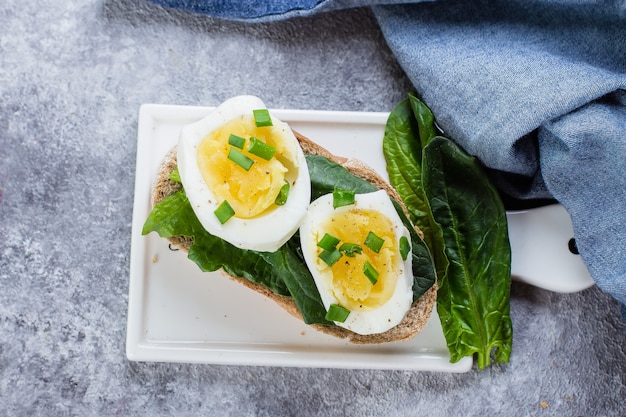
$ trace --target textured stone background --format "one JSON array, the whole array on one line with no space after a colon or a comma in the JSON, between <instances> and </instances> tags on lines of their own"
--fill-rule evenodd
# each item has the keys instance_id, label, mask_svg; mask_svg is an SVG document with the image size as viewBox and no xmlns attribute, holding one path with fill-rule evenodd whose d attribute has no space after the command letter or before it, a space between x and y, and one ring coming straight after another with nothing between
<instances>
[{"instance_id":1,"label":"textured stone background","mask_svg":"<svg viewBox=\"0 0 626 417\"><path fill-rule=\"evenodd\" d=\"M242 25L168 11L137 0L22 1L3 0L0 13L0 416L164 415L287 416L399 415L624 416L626 392L626 326L620 321L617 303L594 288L575 294L557 294L515 283L512 289L512 315L515 332L511 364L463 374L386 371L217 366L197 364L132 363L125 359L128 277L138 109L141 103L214 105L231 96L246 93L260 95L269 107L336 110L389 111L411 87L387 48L369 10L352 10L274 24Z\"/></svg>"}]
</instances>

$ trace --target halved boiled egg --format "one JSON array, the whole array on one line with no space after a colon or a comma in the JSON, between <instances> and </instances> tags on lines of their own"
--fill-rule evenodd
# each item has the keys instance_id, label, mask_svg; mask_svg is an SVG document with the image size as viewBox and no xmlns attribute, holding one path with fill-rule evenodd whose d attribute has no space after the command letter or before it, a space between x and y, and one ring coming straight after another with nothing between
<instances>
[{"instance_id":1,"label":"halved boiled egg","mask_svg":"<svg viewBox=\"0 0 626 417\"><path fill-rule=\"evenodd\" d=\"M287 241L297 230L306 212L310 199L310 186L309 173L304 155L290 127L270 113L259 98L252 96L237 96L224 102L204 118L183 128L179 139L177 155L179 173L187 196L199 221L208 232L240 248L258 251L275 251Z\"/></svg>"},{"instance_id":2,"label":"halved boiled egg","mask_svg":"<svg viewBox=\"0 0 626 417\"><path fill-rule=\"evenodd\" d=\"M370 193L353 195L353 199L345 202L338 192L325 195L312 202L300 229L301 246L307 265L313 276L323 303L328 312L327 317L338 325L362 335L381 333L400 323L411 306L413 297L412 287L413 281L410 248L410 235L397 213L387 193L383 190Z\"/></svg>"}]
</instances>

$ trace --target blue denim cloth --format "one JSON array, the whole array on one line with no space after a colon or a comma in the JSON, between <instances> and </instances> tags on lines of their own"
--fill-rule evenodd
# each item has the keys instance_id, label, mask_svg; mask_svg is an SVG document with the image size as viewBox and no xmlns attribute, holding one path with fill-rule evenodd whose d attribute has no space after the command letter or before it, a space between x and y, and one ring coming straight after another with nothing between
<instances>
[{"instance_id":1,"label":"blue denim cloth","mask_svg":"<svg viewBox=\"0 0 626 417\"><path fill-rule=\"evenodd\" d=\"M306 16L321 12L364 6L387 4L414 3L414 0L268 0L264 1L242 0L149 0L155 3L166 7L180 9L228 20L252 22L263 22L286 19L301 16Z\"/></svg>"},{"instance_id":2,"label":"blue denim cloth","mask_svg":"<svg viewBox=\"0 0 626 417\"><path fill-rule=\"evenodd\" d=\"M374 7L377 18L389 45L421 96L430 107L446 133L491 168L498 171L497 185L507 193L520 198L555 198L566 208L573 221L577 246L590 273L600 288L626 305L626 3L622 1L529 1L525 0L479 1L450 0L406 6ZM626 307L621 310L626 320Z\"/></svg>"},{"instance_id":3,"label":"blue denim cloth","mask_svg":"<svg viewBox=\"0 0 626 417\"><path fill-rule=\"evenodd\" d=\"M578 248L589 271L599 287L626 306L626 0L439 0L421 2L396 0L277 0L267 1L151 0L159 4L226 19L253 22L272 21L350 7L371 6L388 44L420 96L433 111L437 121L447 134L489 167L499 188L511 196L522 199L555 198L566 208L572 218Z\"/></svg>"}]
</instances>

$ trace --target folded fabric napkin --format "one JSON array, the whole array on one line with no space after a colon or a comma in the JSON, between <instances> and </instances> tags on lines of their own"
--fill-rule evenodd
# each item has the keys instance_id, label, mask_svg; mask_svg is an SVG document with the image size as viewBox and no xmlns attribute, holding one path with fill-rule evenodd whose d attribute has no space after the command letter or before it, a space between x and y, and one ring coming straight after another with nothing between
<instances>
[{"instance_id":1,"label":"folded fabric napkin","mask_svg":"<svg viewBox=\"0 0 626 417\"><path fill-rule=\"evenodd\" d=\"M622 314L626 316L626 2L622 0L472 0L420 1L384 0L277 0L262 2L243 0L151 0L159 4L226 19L253 22L271 21L350 7L371 6L388 44L420 96L431 109L446 134L479 159L490 169L497 186L504 192L518 199L554 198L564 206L572 218L578 249L591 275L599 287L622 303Z\"/></svg>"}]
</instances>

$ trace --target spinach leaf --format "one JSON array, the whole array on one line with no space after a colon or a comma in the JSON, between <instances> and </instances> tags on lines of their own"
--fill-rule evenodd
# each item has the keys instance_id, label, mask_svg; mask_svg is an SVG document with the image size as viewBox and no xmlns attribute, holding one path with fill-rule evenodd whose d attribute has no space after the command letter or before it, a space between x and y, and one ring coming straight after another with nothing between
<instances>
[{"instance_id":1,"label":"spinach leaf","mask_svg":"<svg viewBox=\"0 0 626 417\"><path fill-rule=\"evenodd\" d=\"M430 210L422 184L422 149L421 142L427 143L435 133L434 119L429 109L413 96L409 96L395 107L389 116L386 126L383 141L383 151L387 164L387 169L390 182L400 195L410 214L410 219L424 234L424 240L432 255L437 275L443 279L445 275L448 263L444 250L442 230L435 221ZM429 125L423 127L419 120Z\"/></svg>"},{"instance_id":2,"label":"spinach leaf","mask_svg":"<svg viewBox=\"0 0 626 417\"><path fill-rule=\"evenodd\" d=\"M300 239L297 232L285 245L275 252L267 252L261 253L261 256L266 259L268 263L275 266L275 272L285 283L294 299L298 308L306 324L315 323L334 325L334 323L325 319L326 311L323 305L317 288L312 276L306 265L300 246Z\"/></svg>"},{"instance_id":3,"label":"spinach leaf","mask_svg":"<svg viewBox=\"0 0 626 417\"><path fill-rule=\"evenodd\" d=\"M496 348L495 363L508 362L511 351L512 327L509 313L510 271L511 255L505 211L497 192L486 176L477 160L467 154L451 141L443 137L436 137L424 148L423 161L423 185L433 214L442 228L445 244L445 252L450 262L447 275L439 289L437 307L451 355L452 363L476 352L478 369L482 369L490 364L492 348Z\"/></svg>"},{"instance_id":4,"label":"spinach leaf","mask_svg":"<svg viewBox=\"0 0 626 417\"><path fill-rule=\"evenodd\" d=\"M429 108L420 100L415 96L410 93L408 99L418 126L419 136L422 148L423 148L436 136L440 133L435 125L434 116Z\"/></svg>"},{"instance_id":5,"label":"spinach leaf","mask_svg":"<svg viewBox=\"0 0 626 417\"><path fill-rule=\"evenodd\" d=\"M379 190L375 186L361 178L353 175L344 167L322 156L316 155L305 155L310 175L311 187L311 199L312 201L325 194L332 193L335 188L346 190L351 190L360 194L372 192Z\"/></svg>"},{"instance_id":6,"label":"spinach leaf","mask_svg":"<svg viewBox=\"0 0 626 417\"><path fill-rule=\"evenodd\" d=\"M188 253L188 258L195 262L202 271L214 271L222 268L231 275L242 277L266 286L276 293L283 295L290 295L289 290L280 276L274 273L275 266L270 264L257 252L240 249L206 232L197 218L189 202L183 189L167 197L154 207L143 226L142 235L155 230L161 237L183 236L193 238L193 242Z\"/></svg>"},{"instance_id":7,"label":"spinach leaf","mask_svg":"<svg viewBox=\"0 0 626 417\"><path fill-rule=\"evenodd\" d=\"M415 96L410 95L390 113L384 136L383 148L391 183L398 191L412 215L412 219L424 232L426 241L435 261L438 284L437 308L453 363L465 356L477 354L480 369L490 364L491 350L496 347L495 362L507 362L511 353L512 331L509 313L510 269L510 250L505 212L498 195L475 158L470 157L450 140L441 136L430 109Z\"/></svg>"},{"instance_id":8,"label":"spinach leaf","mask_svg":"<svg viewBox=\"0 0 626 417\"><path fill-rule=\"evenodd\" d=\"M418 139L419 135L417 123L413 115L409 100L405 99L395 107L388 117L383 140L383 152L387 165L387 171L392 185L401 196L410 213L411 219L425 234L429 227L427 220L428 208L421 186L421 147ZM431 247L429 238L425 238Z\"/></svg>"}]
</instances>

